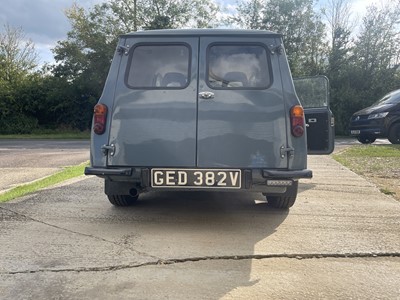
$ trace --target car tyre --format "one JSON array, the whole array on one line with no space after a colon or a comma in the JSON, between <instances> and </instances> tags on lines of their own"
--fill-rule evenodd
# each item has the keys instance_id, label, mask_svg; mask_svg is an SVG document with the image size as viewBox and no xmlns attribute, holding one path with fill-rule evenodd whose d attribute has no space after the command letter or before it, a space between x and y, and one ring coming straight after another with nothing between
<instances>
[{"instance_id":1,"label":"car tyre","mask_svg":"<svg viewBox=\"0 0 400 300\"><path fill-rule=\"evenodd\" d=\"M138 196L122 195L107 195L108 198L111 204L112 204L115 206L119 206L123 207L126 206L130 206L134 204L138 199Z\"/></svg>"},{"instance_id":2,"label":"car tyre","mask_svg":"<svg viewBox=\"0 0 400 300\"><path fill-rule=\"evenodd\" d=\"M360 143L365 144L373 144L371 143L375 142L376 138L375 137L367 136L358 136L357 139Z\"/></svg>"},{"instance_id":3,"label":"car tyre","mask_svg":"<svg viewBox=\"0 0 400 300\"><path fill-rule=\"evenodd\" d=\"M400 144L400 123L396 123L391 126L389 130L388 139L392 144Z\"/></svg>"},{"instance_id":4,"label":"car tyre","mask_svg":"<svg viewBox=\"0 0 400 300\"><path fill-rule=\"evenodd\" d=\"M294 181L292 186L288 187L286 192L284 194L280 195L267 195L266 197L268 206L279 209L288 209L293 206L296 200L298 189L298 181Z\"/></svg>"}]
</instances>

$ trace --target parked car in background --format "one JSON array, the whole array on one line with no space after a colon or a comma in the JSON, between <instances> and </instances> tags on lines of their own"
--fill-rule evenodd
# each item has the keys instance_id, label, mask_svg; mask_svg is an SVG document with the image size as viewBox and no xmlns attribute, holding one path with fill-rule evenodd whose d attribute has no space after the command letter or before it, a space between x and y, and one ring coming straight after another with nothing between
<instances>
[{"instance_id":1,"label":"parked car in background","mask_svg":"<svg viewBox=\"0 0 400 300\"><path fill-rule=\"evenodd\" d=\"M378 138L386 138L393 144L400 144L400 89L392 92L386 95L371 106L363 109L353 114L350 121L350 135L356 137L358 141L364 144L372 143Z\"/></svg>"}]
</instances>

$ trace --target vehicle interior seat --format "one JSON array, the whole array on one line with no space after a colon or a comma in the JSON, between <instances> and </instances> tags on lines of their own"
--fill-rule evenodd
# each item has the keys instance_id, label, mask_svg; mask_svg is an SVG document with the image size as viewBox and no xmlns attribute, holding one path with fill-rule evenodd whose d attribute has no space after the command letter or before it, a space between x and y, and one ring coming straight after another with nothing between
<instances>
[{"instance_id":1,"label":"vehicle interior seat","mask_svg":"<svg viewBox=\"0 0 400 300\"><path fill-rule=\"evenodd\" d=\"M186 76L184 74L176 72L170 72L165 74L161 82L161 86L164 87L182 87L186 86L187 82Z\"/></svg>"},{"instance_id":2,"label":"vehicle interior seat","mask_svg":"<svg viewBox=\"0 0 400 300\"><path fill-rule=\"evenodd\" d=\"M222 86L225 87L244 87L248 86L248 80L246 75L242 72L229 72L225 74Z\"/></svg>"}]
</instances>

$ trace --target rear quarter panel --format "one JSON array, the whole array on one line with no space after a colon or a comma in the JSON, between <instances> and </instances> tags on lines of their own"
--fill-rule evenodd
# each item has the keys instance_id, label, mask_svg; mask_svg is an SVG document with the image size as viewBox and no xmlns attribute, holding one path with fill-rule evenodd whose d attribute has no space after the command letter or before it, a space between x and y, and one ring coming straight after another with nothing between
<instances>
[{"instance_id":1,"label":"rear quarter panel","mask_svg":"<svg viewBox=\"0 0 400 300\"><path fill-rule=\"evenodd\" d=\"M107 156L102 153L101 147L108 144L109 137L109 133L111 121L111 114L113 110L113 105L115 93L115 89L119 71L120 66L121 56L116 50L110 67L110 68L105 84L102 94L98 102L104 104L108 107L106 131L102 135L98 135L94 133L92 128L91 134L90 155L91 165L94 167L105 167L107 164ZM125 45L125 38L121 38L118 43L117 48Z\"/></svg>"},{"instance_id":2,"label":"rear quarter panel","mask_svg":"<svg viewBox=\"0 0 400 300\"><path fill-rule=\"evenodd\" d=\"M296 95L293 81L291 73L286 55L279 55L280 70L281 74L283 96L285 101L287 116L286 120L287 124L286 128L287 128L286 136L287 138L287 145L294 148L294 155L289 158L289 169L293 170L306 169L307 167L307 142L306 133L301 137L295 137L291 134L290 117L290 110L292 106L300 104L299 100Z\"/></svg>"}]
</instances>

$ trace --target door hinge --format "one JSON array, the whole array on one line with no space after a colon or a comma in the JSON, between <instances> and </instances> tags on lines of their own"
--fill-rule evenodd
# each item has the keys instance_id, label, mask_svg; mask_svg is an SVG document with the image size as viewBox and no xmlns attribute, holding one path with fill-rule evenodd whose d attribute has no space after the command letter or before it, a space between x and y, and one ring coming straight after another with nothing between
<instances>
[{"instance_id":1,"label":"door hinge","mask_svg":"<svg viewBox=\"0 0 400 300\"><path fill-rule=\"evenodd\" d=\"M273 44L271 44L267 45L267 46L273 56L276 52L279 55L283 54L283 48L281 44L277 45Z\"/></svg>"},{"instance_id":2,"label":"door hinge","mask_svg":"<svg viewBox=\"0 0 400 300\"><path fill-rule=\"evenodd\" d=\"M119 47L118 45L117 51L119 54L123 54L128 55L129 53L130 48L129 48L130 46L129 45L125 46L120 45Z\"/></svg>"},{"instance_id":3,"label":"door hinge","mask_svg":"<svg viewBox=\"0 0 400 300\"><path fill-rule=\"evenodd\" d=\"M280 155L282 159L286 157L286 154L289 158L294 156L294 148L290 147L281 146L280 151Z\"/></svg>"},{"instance_id":4,"label":"door hinge","mask_svg":"<svg viewBox=\"0 0 400 300\"><path fill-rule=\"evenodd\" d=\"M109 145L105 145L101 146L101 150L104 156L106 156L108 153L111 157L112 156L115 154L115 145L113 144Z\"/></svg>"}]
</instances>

